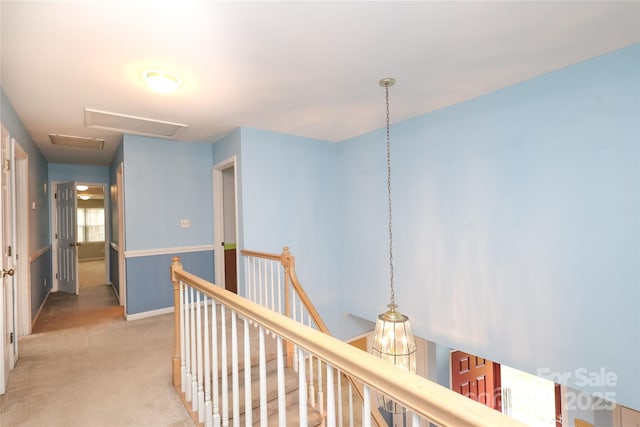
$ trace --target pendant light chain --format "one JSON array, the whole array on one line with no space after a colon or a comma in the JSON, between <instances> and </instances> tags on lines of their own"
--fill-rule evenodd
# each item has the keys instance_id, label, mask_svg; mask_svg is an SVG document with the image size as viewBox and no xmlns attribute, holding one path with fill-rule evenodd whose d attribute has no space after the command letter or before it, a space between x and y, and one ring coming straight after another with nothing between
<instances>
[{"instance_id":1,"label":"pendant light chain","mask_svg":"<svg viewBox=\"0 0 640 427\"><path fill-rule=\"evenodd\" d=\"M388 220L389 242L389 256L390 278L390 304L395 306L394 270L393 261L393 242L392 219L392 203L391 198L392 194L391 189L391 161L390 138L390 118L389 95L389 82L385 82L386 118L386 140L387 162L387 181L388 203Z\"/></svg>"}]
</instances>

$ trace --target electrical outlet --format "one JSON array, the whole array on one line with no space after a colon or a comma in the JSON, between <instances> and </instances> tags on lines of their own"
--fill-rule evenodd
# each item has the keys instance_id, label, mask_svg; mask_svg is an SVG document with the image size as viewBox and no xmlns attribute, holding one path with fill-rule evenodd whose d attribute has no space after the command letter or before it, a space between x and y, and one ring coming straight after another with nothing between
<instances>
[{"instance_id":1,"label":"electrical outlet","mask_svg":"<svg viewBox=\"0 0 640 427\"><path fill-rule=\"evenodd\" d=\"M190 220L188 219L182 219L180 223L181 228L190 228Z\"/></svg>"}]
</instances>

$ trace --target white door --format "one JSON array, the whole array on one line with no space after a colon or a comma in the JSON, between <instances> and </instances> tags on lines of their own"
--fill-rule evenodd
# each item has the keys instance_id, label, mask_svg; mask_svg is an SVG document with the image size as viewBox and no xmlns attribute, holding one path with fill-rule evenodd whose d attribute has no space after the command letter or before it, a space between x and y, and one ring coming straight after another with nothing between
<instances>
[{"instance_id":1,"label":"white door","mask_svg":"<svg viewBox=\"0 0 640 427\"><path fill-rule=\"evenodd\" d=\"M77 273L78 267L77 248L79 244L76 239L77 237L77 225L76 210L77 206L76 193L76 187L74 182L58 184L56 193L57 225L57 250L58 290L64 292L74 294L78 294L78 286Z\"/></svg>"},{"instance_id":2,"label":"white door","mask_svg":"<svg viewBox=\"0 0 640 427\"><path fill-rule=\"evenodd\" d=\"M15 222L13 204L14 198L11 169L14 165L12 144L8 132L2 127L0 158L1 169L0 178L0 214L1 218L0 237L0 244L1 248L0 261L1 276L0 283L0 307L2 311L0 318L0 331L2 335L0 342L0 348L3 360L0 364L0 395L5 393L10 370L14 367L17 357L17 343L15 339L15 286L14 276L15 268L15 242L12 241L15 236Z\"/></svg>"}]
</instances>

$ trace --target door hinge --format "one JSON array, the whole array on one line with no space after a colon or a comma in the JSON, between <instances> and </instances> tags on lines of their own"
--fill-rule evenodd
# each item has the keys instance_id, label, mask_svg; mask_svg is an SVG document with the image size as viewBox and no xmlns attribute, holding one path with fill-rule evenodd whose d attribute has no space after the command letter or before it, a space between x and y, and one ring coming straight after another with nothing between
<instances>
[{"instance_id":1,"label":"door hinge","mask_svg":"<svg viewBox=\"0 0 640 427\"><path fill-rule=\"evenodd\" d=\"M14 342L14 334L12 331L10 334L10 343L13 344Z\"/></svg>"},{"instance_id":2,"label":"door hinge","mask_svg":"<svg viewBox=\"0 0 640 427\"><path fill-rule=\"evenodd\" d=\"M58 239L58 233L55 233L55 239Z\"/></svg>"},{"instance_id":3,"label":"door hinge","mask_svg":"<svg viewBox=\"0 0 640 427\"><path fill-rule=\"evenodd\" d=\"M9 256L9 258L12 254L12 247L10 246L8 246L7 252L7 256Z\"/></svg>"},{"instance_id":4,"label":"door hinge","mask_svg":"<svg viewBox=\"0 0 640 427\"><path fill-rule=\"evenodd\" d=\"M56 193L58 192L54 193L54 199L58 200L57 199L58 193Z\"/></svg>"},{"instance_id":5,"label":"door hinge","mask_svg":"<svg viewBox=\"0 0 640 427\"><path fill-rule=\"evenodd\" d=\"M6 171L10 171L11 169L11 163L9 159L7 159L5 160L4 169Z\"/></svg>"},{"instance_id":6,"label":"door hinge","mask_svg":"<svg viewBox=\"0 0 640 427\"><path fill-rule=\"evenodd\" d=\"M55 276L57 280L58 278L59 280L59 276L57 272Z\"/></svg>"}]
</instances>

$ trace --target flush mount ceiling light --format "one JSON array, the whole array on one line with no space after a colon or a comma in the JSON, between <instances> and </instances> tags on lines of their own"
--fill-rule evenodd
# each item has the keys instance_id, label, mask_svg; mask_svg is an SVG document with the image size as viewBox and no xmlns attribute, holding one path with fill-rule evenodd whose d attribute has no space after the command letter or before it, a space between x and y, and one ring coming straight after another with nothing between
<instances>
[{"instance_id":1,"label":"flush mount ceiling light","mask_svg":"<svg viewBox=\"0 0 640 427\"><path fill-rule=\"evenodd\" d=\"M162 94L168 94L176 91L182 82L180 77L167 71L156 69L144 71L143 76L148 86L155 91Z\"/></svg>"},{"instance_id":2,"label":"flush mount ceiling light","mask_svg":"<svg viewBox=\"0 0 640 427\"><path fill-rule=\"evenodd\" d=\"M82 200L88 200L92 197L89 195L81 195L78 197Z\"/></svg>"},{"instance_id":3,"label":"flush mount ceiling light","mask_svg":"<svg viewBox=\"0 0 640 427\"><path fill-rule=\"evenodd\" d=\"M397 311L398 306L395 301L393 254L392 216L391 183L391 162L390 137L389 89L396 81L391 78L385 78L378 83L385 88L386 110L386 133L387 181L388 217L389 257L390 277L390 299L389 310L378 316L372 350L374 355L402 369L415 373L416 369L416 345L412 334L408 317ZM404 413L405 408L383 395L379 394L379 404L389 413Z\"/></svg>"},{"instance_id":4,"label":"flush mount ceiling light","mask_svg":"<svg viewBox=\"0 0 640 427\"><path fill-rule=\"evenodd\" d=\"M88 190L89 187L86 185L77 185L76 188L78 191L84 191Z\"/></svg>"}]
</instances>

